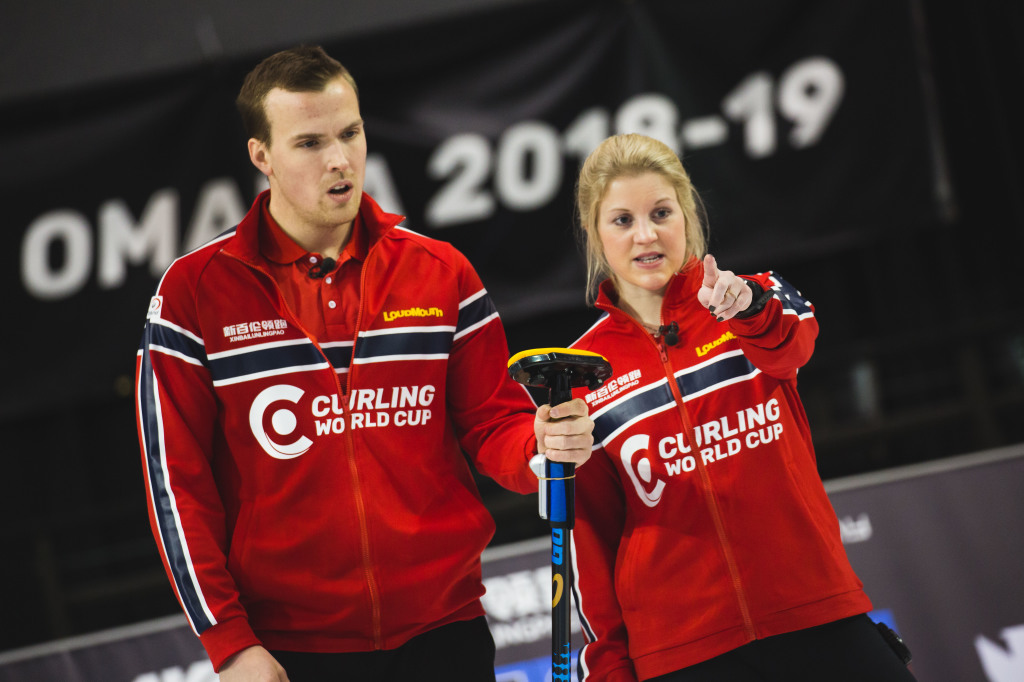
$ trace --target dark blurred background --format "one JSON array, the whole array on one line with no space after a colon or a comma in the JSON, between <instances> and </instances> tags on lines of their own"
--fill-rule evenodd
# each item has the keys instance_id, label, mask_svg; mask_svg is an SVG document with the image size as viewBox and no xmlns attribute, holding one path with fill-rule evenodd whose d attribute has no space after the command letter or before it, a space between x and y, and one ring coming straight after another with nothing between
<instances>
[{"instance_id":1,"label":"dark blurred background","mask_svg":"<svg viewBox=\"0 0 1024 682\"><path fill-rule=\"evenodd\" d=\"M136 217L166 183L158 171L181 166L201 179L248 174L240 130L219 140L230 160L180 160L174 140L136 132L132 125L173 128L174 122L132 107L194 88L219 92L209 112L178 135L201 135L208 121L235 115L230 105L241 77L262 55L298 42L321 42L359 77L371 144L430 148L446 135L473 129L492 142L521 112L498 124L493 113L507 107L500 81L460 95L446 75L467 72L487 83L487 70L515 69L490 55L512 44L524 49L524 59L558 58L561 40L578 56L599 42L611 52L604 78L641 81L622 95L662 91L685 113L707 95L718 101L746 75L828 50L787 25L814 26L822 7L845 3L773 2L773 23L756 42L758 3L650 2L467 0L252 3L65 3L43 0L7 8L0 68L1 151L4 207L15 206L3 268L14 308L4 325L4 397L0 409L4 472L0 479L0 579L4 585L0 651L179 612L149 532L134 418L132 358L156 275L138 263L128 269L116 299L91 284L61 301L12 279L25 264L24 235L35 218L64 205L95 216L128 173L143 199L125 200ZM1024 216L1021 167L1024 67L1024 9L1018 1L864 3L885 10L844 53L880 61L863 81L913 76L913 97L873 100L836 114L835 125L819 146L822 156L808 172L793 153L763 177L739 141L731 151L682 151L708 206L712 248L724 266L741 272L774 268L813 300L822 329L815 356L800 375L800 388L813 429L821 477L830 479L1024 442L1024 305L1021 293ZM504 317L511 350L570 343L597 318L583 303L581 268L570 234L572 157L558 195L542 217L504 212L478 224L431 231L419 189L394 153L387 157L412 228L459 245L475 263ZM514 495L481 478L481 491L497 522L496 545L544 535L533 498ZM800 185L856 157L865 164L849 178L888 173L882 192L869 183L808 190ZM439 93L480 106L465 116L421 103L435 82ZM127 169L107 166L113 149L146 146L145 162ZM916 137L924 165L890 166L896 148ZM603 82L586 80L556 106L534 101L538 112L553 112ZM661 36L639 60L627 35ZM695 51L694 62L672 65L673 40ZM878 127L902 115L918 123L885 136ZM849 58L846 97L855 103L857 58ZM48 254L55 272L74 255L69 252ZM512 87L525 99L532 97L528 74ZM105 116L116 105L130 112L110 127ZM416 124L435 134L427 141L406 134ZM563 130L572 118L550 113L549 124ZM421 87L419 105L403 95ZM762 201L758 189L787 201ZM123 358L115 372L108 369L110 356ZM430 49L445 53L418 64ZM884 14L899 11L899 28Z\"/></svg>"}]
</instances>

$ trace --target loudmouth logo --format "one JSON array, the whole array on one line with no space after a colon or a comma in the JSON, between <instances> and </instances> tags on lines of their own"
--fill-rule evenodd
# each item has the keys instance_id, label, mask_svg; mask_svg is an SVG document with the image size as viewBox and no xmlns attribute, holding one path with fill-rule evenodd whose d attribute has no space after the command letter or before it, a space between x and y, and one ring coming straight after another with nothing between
<instances>
[{"instance_id":1,"label":"loudmouth logo","mask_svg":"<svg viewBox=\"0 0 1024 682\"><path fill-rule=\"evenodd\" d=\"M434 307L427 309L425 308L415 307L402 310L386 311L383 314L385 321L389 322L399 318L410 317L443 317L443 312L440 308Z\"/></svg>"},{"instance_id":2,"label":"loudmouth logo","mask_svg":"<svg viewBox=\"0 0 1024 682\"><path fill-rule=\"evenodd\" d=\"M700 357L705 355L712 350L727 341L738 338L730 331L725 333L719 338L700 347L695 347L696 356Z\"/></svg>"}]
</instances>

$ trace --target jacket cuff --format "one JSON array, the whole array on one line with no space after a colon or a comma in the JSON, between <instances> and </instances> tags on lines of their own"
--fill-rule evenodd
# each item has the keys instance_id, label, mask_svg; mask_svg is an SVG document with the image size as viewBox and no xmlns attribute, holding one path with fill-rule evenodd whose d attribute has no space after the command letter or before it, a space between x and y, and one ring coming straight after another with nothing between
<instances>
[{"instance_id":1,"label":"jacket cuff","mask_svg":"<svg viewBox=\"0 0 1024 682\"><path fill-rule=\"evenodd\" d=\"M200 636L200 640L207 652L215 672L219 672L221 667L228 658L238 652L251 646L260 646L261 643L252 630L247 620L243 618L233 618L213 626L204 631Z\"/></svg>"},{"instance_id":2,"label":"jacket cuff","mask_svg":"<svg viewBox=\"0 0 1024 682\"><path fill-rule=\"evenodd\" d=\"M523 453L527 464L527 466L534 455L539 454L539 444L535 433L530 437L525 445Z\"/></svg>"},{"instance_id":3,"label":"jacket cuff","mask_svg":"<svg viewBox=\"0 0 1024 682\"><path fill-rule=\"evenodd\" d=\"M753 295L751 304L744 310L734 316L734 319L746 319L754 316L763 311L769 300L773 297L774 293L771 289L766 290L758 283L749 279L743 279L744 283L750 288Z\"/></svg>"}]
</instances>

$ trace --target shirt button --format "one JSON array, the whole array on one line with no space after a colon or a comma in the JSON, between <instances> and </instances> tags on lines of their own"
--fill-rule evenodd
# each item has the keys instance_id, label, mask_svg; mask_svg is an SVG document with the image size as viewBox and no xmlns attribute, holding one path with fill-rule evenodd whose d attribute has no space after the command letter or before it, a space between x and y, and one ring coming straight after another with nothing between
<instances>
[{"instance_id":1,"label":"shirt button","mask_svg":"<svg viewBox=\"0 0 1024 682\"><path fill-rule=\"evenodd\" d=\"M331 284L332 282L332 277L328 277L324 280L327 284Z\"/></svg>"},{"instance_id":2,"label":"shirt button","mask_svg":"<svg viewBox=\"0 0 1024 682\"><path fill-rule=\"evenodd\" d=\"M310 256L309 258L309 262L315 264L317 261L318 260L316 256Z\"/></svg>"},{"instance_id":3,"label":"shirt button","mask_svg":"<svg viewBox=\"0 0 1024 682\"><path fill-rule=\"evenodd\" d=\"M328 304L329 308L334 309L336 306L336 302L332 300L333 301L329 301Z\"/></svg>"}]
</instances>

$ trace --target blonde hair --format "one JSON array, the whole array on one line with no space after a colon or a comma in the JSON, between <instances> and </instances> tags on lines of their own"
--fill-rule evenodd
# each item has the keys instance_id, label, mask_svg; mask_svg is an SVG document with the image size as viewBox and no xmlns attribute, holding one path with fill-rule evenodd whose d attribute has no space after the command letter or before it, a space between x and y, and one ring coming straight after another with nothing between
<instances>
[{"instance_id":1,"label":"blonde hair","mask_svg":"<svg viewBox=\"0 0 1024 682\"><path fill-rule=\"evenodd\" d=\"M599 208L610 184L619 177L633 177L648 173L658 173L673 186L685 219L686 261L692 256L702 259L706 251L705 229L700 218L702 212L699 197L677 154L661 141L639 134L622 134L607 138L593 150L583 163L576 186L576 206L579 222L579 237L586 255L587 267L587 301L591 306L596 299L600 282L609 276L615 283L615 277L604 254L598 230Z\"/></svg>"}]
</instances>

